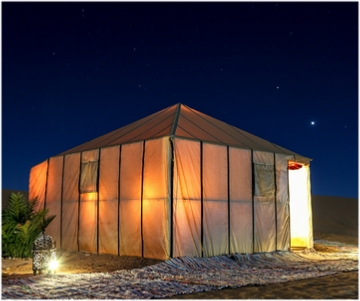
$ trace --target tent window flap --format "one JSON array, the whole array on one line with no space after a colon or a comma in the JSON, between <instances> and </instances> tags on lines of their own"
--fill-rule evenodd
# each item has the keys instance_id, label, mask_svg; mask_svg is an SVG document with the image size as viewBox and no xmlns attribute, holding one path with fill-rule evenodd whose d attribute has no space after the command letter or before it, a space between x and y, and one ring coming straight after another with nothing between
<instances>
[{"instance_id":1,"label":"tent window flap","mask_svg":"<svg viewBox=\"0 0 360 301\"><path fill-rule=\"evenodd\" d=\"M98 187L97 183L98 179L98 161L88 161L90 162L82 163L81 166L81 170L80 189L80 193L84 193L97 192L97 187Z\"/></svg>"},{"instance_id":2,"label":"tent window flap","mask_svg":"<svg viewBox=\"0 0 360 301\"><path fill-rule=\"evenodd\" d=\"M255 196L266 197L274 197L275 189L274 169L274 165L264 164L259 164L255 163L255 169L254 167L255 173Z\"/></svg>"}]
</instances>

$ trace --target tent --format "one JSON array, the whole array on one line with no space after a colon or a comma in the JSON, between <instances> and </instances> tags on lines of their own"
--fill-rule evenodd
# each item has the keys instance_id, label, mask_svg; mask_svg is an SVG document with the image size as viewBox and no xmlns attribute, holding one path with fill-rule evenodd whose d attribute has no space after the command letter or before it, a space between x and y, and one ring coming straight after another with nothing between
<instances>
[{"instance_id":1,"label":"tent","mask_svg":"<svg viewBox=\"0 0 360 301\"><path fill-rule=\"evenodd\" d=\"M38 197L41 205L57 216L48 227L47 232L56 242L58 249L161 259L184 256L195 257L208 257L223 254L269 252L294 248L313 248L309 159L179 103L50 158L31 168L29 182L29 198Z\"/></svg>"}]
</instances>

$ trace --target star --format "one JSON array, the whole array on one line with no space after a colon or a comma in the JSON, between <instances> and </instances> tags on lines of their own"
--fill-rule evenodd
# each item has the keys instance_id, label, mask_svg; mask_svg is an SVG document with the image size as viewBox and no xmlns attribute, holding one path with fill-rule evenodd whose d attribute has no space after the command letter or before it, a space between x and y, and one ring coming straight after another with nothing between
<instances>
[{"instance_id":1,"label":"star","mask_svg":"<svg viewBox=\"0 0 360 301\"><path fill-rule=\"evenodd\" d=\"M311 121L311 125L315 125L315 121Z\"/></svg>"}]
</instances>

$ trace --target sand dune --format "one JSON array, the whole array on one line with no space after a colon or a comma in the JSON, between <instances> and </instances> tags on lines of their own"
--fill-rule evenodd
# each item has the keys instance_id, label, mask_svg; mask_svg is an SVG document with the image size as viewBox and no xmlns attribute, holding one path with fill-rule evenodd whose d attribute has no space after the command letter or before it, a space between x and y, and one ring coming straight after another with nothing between
<instances>
[{"instance_id":1,"label":"sand dune","mask_svg":"<svg viewBox=\"0 0 360 301\"><path fill-rule=\"evenodd\" d=\"M326 196L312 196L313 222L313 229L314 233L323 233L339 235L344 235L354 237L358 236L358 198L349 198Z\"/></svg>"}]
</instances>

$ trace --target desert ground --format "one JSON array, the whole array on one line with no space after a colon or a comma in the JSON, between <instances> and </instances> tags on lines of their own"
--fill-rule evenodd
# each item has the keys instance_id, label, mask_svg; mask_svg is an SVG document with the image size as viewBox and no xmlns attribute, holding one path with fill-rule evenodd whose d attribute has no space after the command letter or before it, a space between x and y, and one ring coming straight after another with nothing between
<instances>
[{"instance_id":1,"label":"desert ground","mask_svg":"<svg viewBox=\"0 0 360 301\"><path fill-rule=\"evenodd\" d=\"M265 285L247 286L239 288L227 289L172 296L167 299L358 299L358 271L350 271L320 277L274 284ZM358 200L347 198L323 197L313 197L313 211L314 247L318 252L329 253L336 252L333 247L320 243L324 240L338 242L358 246ZM110 272L123 269L130 270L153 265L162 262L159 260L147 259L135 257L127 257L79 252L58 251L57 255L60 265L56 274L73 274L103 272ZM32 259L2 259L2 281L3 285L9 280L14 279L33 278Z\"/></svg>"}]
</instances>

